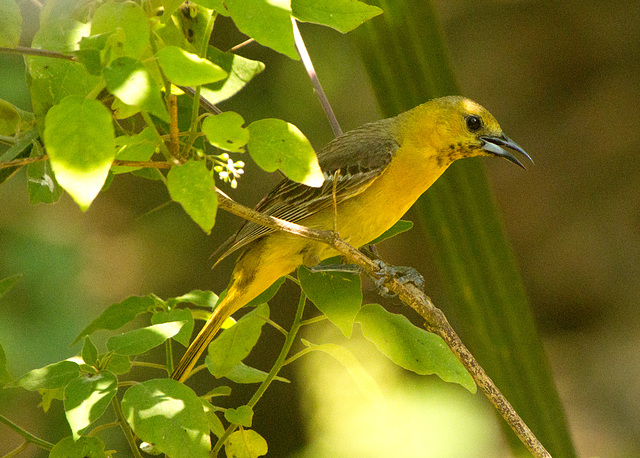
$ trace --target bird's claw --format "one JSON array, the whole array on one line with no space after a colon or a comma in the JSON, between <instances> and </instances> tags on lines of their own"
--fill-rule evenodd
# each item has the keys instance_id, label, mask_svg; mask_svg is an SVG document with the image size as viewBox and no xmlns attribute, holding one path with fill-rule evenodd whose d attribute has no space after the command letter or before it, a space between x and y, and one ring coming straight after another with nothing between
<instances>
[{"instance_id":1,"label":"bird's claw","mask_svg":"<svg viewBox=\"0 0 640 458\"><path fill-rule=\"evenodd\" d=\"M390 292L390 291L384 284L388 279L393 278L402 284L411 283L421 290L423 290L424 284L424 277L414 268L406 266L389 266L380 260L372 260L378 266L379 270L377 274L378 278L374 282L377 288L379 294L385 297L394 297L398 294Z\"/></svg>"}]
</instances>

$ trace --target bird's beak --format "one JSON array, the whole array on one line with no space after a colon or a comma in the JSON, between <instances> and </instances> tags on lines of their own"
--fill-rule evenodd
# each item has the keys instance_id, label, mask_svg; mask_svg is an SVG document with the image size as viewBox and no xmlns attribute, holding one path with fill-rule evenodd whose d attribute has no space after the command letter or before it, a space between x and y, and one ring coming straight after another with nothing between
<instances>
[{"instance_id":1,"label":"bird's beak","mask_svg":"<svg viewBox=\"0 0 640 458\"><path fill-rule=\"evenodd\" d=\"M533 162L529 155L517 144L512 140L502 133L500 136L484 136L480 137L482 144L481 148L487 152L504 158L525 169L524 165L509 151L505 147L518 152L526 157L529 161Z\"/></svg>"}]
</instances>

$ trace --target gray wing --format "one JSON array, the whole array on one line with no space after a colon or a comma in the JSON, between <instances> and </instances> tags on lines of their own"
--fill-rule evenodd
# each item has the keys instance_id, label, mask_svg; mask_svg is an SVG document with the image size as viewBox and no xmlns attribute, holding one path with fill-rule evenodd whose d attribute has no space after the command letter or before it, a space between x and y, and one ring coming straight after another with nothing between
<instances>
[{"instance_id":1,"label":"gray wing","mask_svg":"<svg viewBox=\"0 0 640 458\"><path fill-rule=\"evenodd\" d=\"M391 118L363 125L333 140L318 153L318 161L325 178L321 187L314 188L286 179L281 182L256 205L255 210L274 217L295 223L333 205L333 182L337 179L335 187L336 202L339 203L364 191L382 172L388 165L399 146L393 135ZM238 232L221 245L212 256L216 257L221 252L214 265L233 252L275 230L247 221L243 225Z\"/></svg>"}]
</instances>

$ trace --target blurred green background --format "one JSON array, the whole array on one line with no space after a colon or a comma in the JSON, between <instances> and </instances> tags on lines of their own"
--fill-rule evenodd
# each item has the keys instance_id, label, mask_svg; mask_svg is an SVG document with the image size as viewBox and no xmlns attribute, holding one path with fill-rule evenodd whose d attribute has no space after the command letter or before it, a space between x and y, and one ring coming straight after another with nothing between
<instances>
[{"instance_id":1,"label":"blurred green background","mask_svg":"<svg viewBox=\"0 0 640 458\"><path fill-rule=\"evenodd\" d=\"M640 163L640 131L637 126L640 91L640 3L636 1L483 1L435 0L462 93L484 105L497 117L506 133L527 150L537 163L525 173L501 161L484 161L530 297L580 456L640 456ZM0 278L23 272L23 281L0 302L0 336L13 376L75 354L79 350L68 345L82 328L109 305L133 294L155 293L166 298L198 288L220 291L226 286L231 260L211 271L209 254L241 224L237 218L221 212L212 236L205 236L175 203L158 208L170 199L162 184L120 175L84 215L66 195L56 205L29 206L24 170L0 187ZM478 457L509 456L492 410L481 394L471 395L459 387L400 371L356 335L346 343L330 325L307 330L305 337L314 342L335 341L350 346L380 384L387 401L387 410L377 411L367 404L342 366L318 354L300 360L284 371L295 383L273 385L258 406L253 426L269 441L270 456L356 457L389 456ZM239 111L247 122L273 116L295 123L319 149L332 135L301 64L252 44L239 53L265 62L268 68L241 93L220 108ZM300 27L318 72L344 131L380 117L359 55L346 36L305 23ZM15 389L0 391L0 412L51 443L69 434L58 402L48 415L37 408L38 394ZM417 230L381 245L382 255L391 263L414 266L426 276L427 292L446 313L447 301ZM21 58L0 57L0 96L25 109L31 108ZM279 180L249 165L237 191L221 188L243 203L253 205ZM248 362L267 369L283 341L275 331L267 331ZM291 321L297 297L295 288L287 285L271 303L273 319L285 325ZM214 31L214 44L224 50L243 40L230 24L219 20ZM24 46L37 26L37 8L24 2ZM0 425L0 456L19 445L22 439ZM228 404L246 402L252 390L248 387L238 389ZM396 301L386 300L386 307L415 318ZM210 387L208 377L195 377L202 393ZM22 456L45 456L32 447ZM367 300L382 302L369 287ZM140 377L160 375L135 372ZM98 334L99 345L107 334Z\"/></svg>"}]
</instances>

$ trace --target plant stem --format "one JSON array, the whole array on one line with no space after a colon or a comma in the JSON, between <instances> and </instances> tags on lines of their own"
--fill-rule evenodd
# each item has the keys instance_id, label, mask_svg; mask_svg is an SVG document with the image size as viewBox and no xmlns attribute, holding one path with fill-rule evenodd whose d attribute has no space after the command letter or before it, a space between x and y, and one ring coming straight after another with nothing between
<instances>
[{"instance_id":1,"label":"plant stem","mask_svg":"<svg viewBox=\"0 0 640 458\"><path fill-rule=\"evenodd\" d=\"M42 57L46 57L55 58L73 61L77 61L76 57L72 55L66 55L58 52L50 51L39 49L23 47L8 48L6 47L0 47L0 53L6 54L21 55L28 55Z\"/></svg>"},{"instance_id":2,"label":"plant stem","mask_svg":"<svg viewBox=\"0 0 640 458\"><path fill-rule=\"evenodd\" d=\"M295 340L297 333L302 325L304 309L306 301L306 295L302 291L301 294L293 323L288 333L280 353L268 374L266 378L248 402L247 405L253 409L262 396L284 365L288 354ZM230 424L223 435L219 438L212 451L211 455L216 456L228 438L237 428L238 424Z\"/></svg>"},{"instance_id":3,"label":"plant stem","mask_svg":"<svg viewBox=\"0 0 640 458\"><path fill-rule=\"evenodd\" d=\"M54 444L48 442L28 432L4 416L0 414L0 422L4 424L16 432L24 438L27 443L32 443L37 446L44 449L49 451L53 448Z\"/></svg>"},{"instance_id":4,"label":"plant stem","mask_svg":"<svg viewBox=\"0 0 640 458\"><path fill-rule=\"evenodd\" d=\"M123 414L121 408L119 401L117 400L117 396L112 397L112 404L116 417L121 428L126 438L131 450L134 457L137 458L143 458L139 451L133 433L125 419Z\"/></svg>"}]
</instances>

